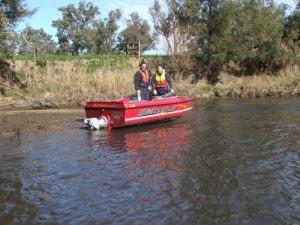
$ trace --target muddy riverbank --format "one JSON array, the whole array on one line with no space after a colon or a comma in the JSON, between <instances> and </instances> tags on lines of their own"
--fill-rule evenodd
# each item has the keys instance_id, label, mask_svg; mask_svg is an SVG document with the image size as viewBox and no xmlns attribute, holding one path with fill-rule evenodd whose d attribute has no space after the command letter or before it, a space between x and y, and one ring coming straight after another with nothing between
<instances>
[{"instance_id":1,"label":"muddy riverbank","mask_svg":"<svg viewBox=\"0 0 300 225\"><path fill-rule=\"evenodd\" d=\"M82 121L81 121L84 116L84 109L51 109L49 110L18 110L4 111L0 111L0 122L1 126L0 133L0 137L17 137L21 135L30 133L49 132L57 132L64 131L69 129L78 128L82 127Z\"/></svg>"}]
</instances>

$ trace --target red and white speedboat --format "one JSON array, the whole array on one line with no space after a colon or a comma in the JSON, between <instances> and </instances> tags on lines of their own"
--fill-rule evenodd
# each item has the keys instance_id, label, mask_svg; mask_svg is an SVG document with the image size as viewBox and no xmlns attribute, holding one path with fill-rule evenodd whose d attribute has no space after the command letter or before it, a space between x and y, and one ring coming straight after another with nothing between
<instances>
[{"instance_id":1,"label":"red and white speedboat","mask_svg":"<svg viewBox=\"0 0 300 225\"><path fill-rule=\"evenodd\" d=\"M93 129L108 128L108 129L139 124L166 120L181 116L191 110L195 104L195 99L190 97L184 98L176 96L175 97L161 98L150 100L144 100L140 101L132 100L128 98L107 102L87 102L84 108L85 108L86 118L84 122L88 127Z\"/></svg>"}]
</instances>

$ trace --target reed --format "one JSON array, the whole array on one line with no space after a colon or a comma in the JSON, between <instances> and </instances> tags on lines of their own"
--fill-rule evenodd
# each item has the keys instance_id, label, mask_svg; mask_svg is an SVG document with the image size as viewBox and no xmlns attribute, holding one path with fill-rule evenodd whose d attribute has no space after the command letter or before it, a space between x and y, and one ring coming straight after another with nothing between
<instances>
[{"instance_id":1,"label":"reed","mask_svg":"<svg viewBox=\"0 0 300 225\"><path fill-rule=\"evenodd\" d=\"M26 83L28 88L25 91L19 90L18 93L10 92L9 95L25 95L29 98L50 98L57 106L72 105L82 105L84 102L89 101L109 100L119 98L130 95L134 92L133 77L135 70L132 66L116 67L97 68L94 70L87 70L90 61L86 60L82 61L59 61L47 62L47 64L41 67L36 65L36 63L32 61L17 61L15 65L17 71L22 71L22 74L26 74Z\"/></svg>"},{"instance_id":2,"label":"reed","mask_svg":"<svg viewBox=\"0 0 300 225\"><path fill-rule=\"evenodd\" d=\"M49 101L58 107L76 105L82 105L87 101L103 101L116 99L134 94L133 78L138 66L138 59L132 58L124 59L123 63L113 63L107 64L99 59L91 58L91 59L63 61L47 61L43 64L38 64L37 62L25 60L19 60L15 62L15 69L27 86L26 90L13 90L7 93L9 96L22 96L27 99L39 99L39 101ZM220 82L213 86L207 84L204 80L200 80L197 84L191 84L189 79L182 80L177 78L174 84L174 88L178 95L183 96L192 96L201 98L214 97L256 97L275 96L300 95L300 71L299 66L292 66L281 71L276 75L272 76L264 74L258 74L254 76L242 77L238 77L225 73L220 76Z\"/></svg>"},{"instance_id":3,"label":"reed","mask_svg":"<svg viewBox=\"0 0 300 225\"><path fill-rule=\"evenodd\" d=\"M277 75L260 74L249 76L236 77L230 74L226 73L222 73L220 77L220 81L214 86L208 84L203 80L194 85L191 84L190 81L178 81L176 84L176 88L177 92L181 95L187 95L199 97L213 97L246 98L266 97L271 96L287 96L300 95L300 69L298 65L287 67L276 74Z\"/></svg>"},{"instance_id":4,"label":"reed","mask_svg":"<svg viewBox=\"0 0 300 225\"><path fill-rule=\"evenodd\" d=\"M300 95L300 70L298 65L287 67L276 74L271 76L266 74L258 74L254 76L242 77L236 78L231 75L227 74L223 74L221 78L222 80L222 85L225 90L225 95L229 97L260 97L275 96Z\"/></svg>"}]
</instances>

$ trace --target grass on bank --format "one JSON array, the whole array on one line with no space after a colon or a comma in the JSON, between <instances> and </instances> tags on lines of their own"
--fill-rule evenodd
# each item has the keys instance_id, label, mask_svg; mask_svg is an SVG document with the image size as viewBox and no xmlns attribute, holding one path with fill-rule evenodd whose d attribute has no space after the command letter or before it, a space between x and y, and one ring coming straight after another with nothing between
<instances>
[{"instance_id":1,"label":"grass on bank","mask_svg":"<svg viewBox=\"0 0 300 225\"><path fill-rule=\"evenodd\" d=\"M292 67L288 67L282 70L277 74L272 76L264 74L260 74L255 76L247 77L236 78L229 75L224 75L223 80L224 84L223 85L226 90L227 88L226 96L231 97L258 97L277 96L296 95L300 95L300 71L299 66L294 66Z\"/></svg>"},{"instance_id":2,"label":"grass on bank","mask_svg":"<svg viewBox=\"0 0 300 225\"><path fill-rule=\"evenodd\" d=\"M57 61L76 61L81 60L100 59L107 62L112 61L119 61L126 60L128 61L129 56L124 54L107 54L103 55L85 55L81 56L69 55L39 55L36 57L35 57L32 55L21 55L15 56L14 60L20 60L35 61L42 60L50 62Z\"/></svg>"},{"instance_id":3,"label":"grass on bank","mask_svg":"<svg viewBox=\"0 0 300 225\"><path fill-rule=\"evenodd\" d=\"M186 95L200 97L217 97L240 98L254 98L258 97L279 96L285 96L300 95L300 70L298 66L294 66L283 70L279 73L273 76L263 74L253 75L255 76L238 77L225 73L221 74L220 78L220 82L213 86L208 84L204 81L199 81L196 85L192 85L186 82L180 82L176 83L176 87L177 91L180 95Z\"/></svg>"},{"instance_id":4,"label":"grass on bank","mask_svg":"<svg viewBox=\"0 0 300 225\"><path fill-rule=\"evenodd\" d=\"M6 93L7 96L15 97L19 96L25 98L39 99L50 98L57 106L70 105L80 105L89 100L111 100L125 96L131 95L134 92L133 87L133 75L137 69L130 65L128 61L118 67L109 67L102 64L103 62L94 60L84 62L68 61L64 61L50 62L42 67L38 66L35 62L23 60L15 62L15 69L18 75L28 87L24 90L11 90ZM105 66L105 69L101 67Z\"/></svg>"},{"instance_id":5,"label":"grass on bank","mask_svg":"<svg viewBox=\"0 0 300 225\"><path fill-rule=\"evenodd\" d=\"M131 96L134 92L133 78L138 66L139 60L135 58L124 58L124 64L120 63L118 67L108 65L113 65L113 60L109 59L110 64L107 64L98 58L91 58L90 60L68 61L48 61L42 66L33 61L23 60L19 60L15 61L15 69L19 77L28 87L24 90L12 90L7 92L7 96L23 97L29 99L50 99L56 106L81 105L88 101L100 101L117 99L126 96ZM222 74L220 77L220 82L213 86L209 85L204 81L199 81L196 85L192 85L188 80L176 80L174 86L178 95L183 96L208 97L216 96L223 97L256 97L273 96L296 95L300 95L300 71L298 66L283 69L279 74L272 76L261 74L255 76L243 77L235 77L229 74Z\"/></svg>"},{"instance_id":6,"label":"grass on bank","mask_svg":"<svg viewBox=\"0 0 300 225\"><path fill-rule=\"evenodd\" d=\"M95 71L101 68L120 69L127 69L130 67L129 60L129 56L124 54L110 54L106 55L86 55L82 56L62 55L40 55L36 57L29 55L20 55L13 58L18 61L30 61L35 62L37 66L42 67L46 67L46 65L50 63L61 62L77 62L85 65L86 72L90 73Z\"/></svg>"},{"instance_id":7,"label":"grass on bank","mask_svg":"<svg viewBox=\"0 0 300 225\"><path fill-rule=\"evenodd\" d=\"M133 58L138 59L125 54L106 54L104 55L86 55L82 56L64 55L38 55L36 58L32 55L23 55L15 56L14 60L21 61L34 61L37 65L41 67L46 66L47 63L56 62L77 61L82 61L87 62L86 72L94 72L98 69L102 68L119 69L128 69L131 65L129 61ZM167 56L162 56L147 55L140 57L145 59L150 65L154 69L158 65L162 63L168 66L170 58Z\"/></svg>"}]
</instances>

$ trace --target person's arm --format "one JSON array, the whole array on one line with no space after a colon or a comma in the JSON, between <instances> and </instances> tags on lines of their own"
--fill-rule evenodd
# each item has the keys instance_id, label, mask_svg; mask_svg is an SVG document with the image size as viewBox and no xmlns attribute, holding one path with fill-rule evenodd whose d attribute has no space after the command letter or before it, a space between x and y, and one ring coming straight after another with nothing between
<instances>
[{"instance_id":1,"label":"person's arm","mask_svg":"<svg viewBox=\"0 0 300 225\"><path fill-rule=\"evenodd\" d=\"M150 92L152 89L152 83L151 85L152 81L151 83L152 77L152 73L150 69L148 71L149 78L148 87L147 87Z\"/></svg>"},{"instance_id":2,"label":"person's arm","mask_svg":"<svg viewBox=\"0 0 300 225\"><path fill-rule=\"evenodd\" d=\"M173 87L173 83L171 77L169 73L167 73L166 76L167 81L171 92L174 92Z\"/></svg>"},{"instance_id":3,"label":"person's arm","mask_svg":"<svg viewBox=\"0 0 300 225\"><path fill-rule=\"evenodd\" d=\"M136 92L137 91L139 90L139 83L140 79L139 72L136 72L134 78L134 83Z\"/></svg>"},{"instance_id":4,"label":"person's arm","mask_svg":"<svg viewBox=\"0 0 300 225\"><path fill-rule=\"evenodd\" d=\"M140 76L139 72L136 72L134 77L134 81L135 89L137 94L138 100L141 100L141 93L140 88L139 88Z\"/></svg>"},{"instance_id":5,"label":"person's arm","mask_svg":"<svg viewBox=\"0 0 300 225\"><path fill-rule=\"evenodd\" d=\"M155 88L155 74L154 74L151 79L151 82L152 90L156 89Z\"/></svg>"},{"instance_id":6,"label":"person's arm","mask_svg":"<svg viewBox=\"0 0 300 225\"><path fill-rule=\"evenodd\" d=\"M156 86L155 87L156 81L156 76L155 73L152 77L151 82L151 84L154 96L155 95L157 95Z\"/></svg>"}]
</instances>

